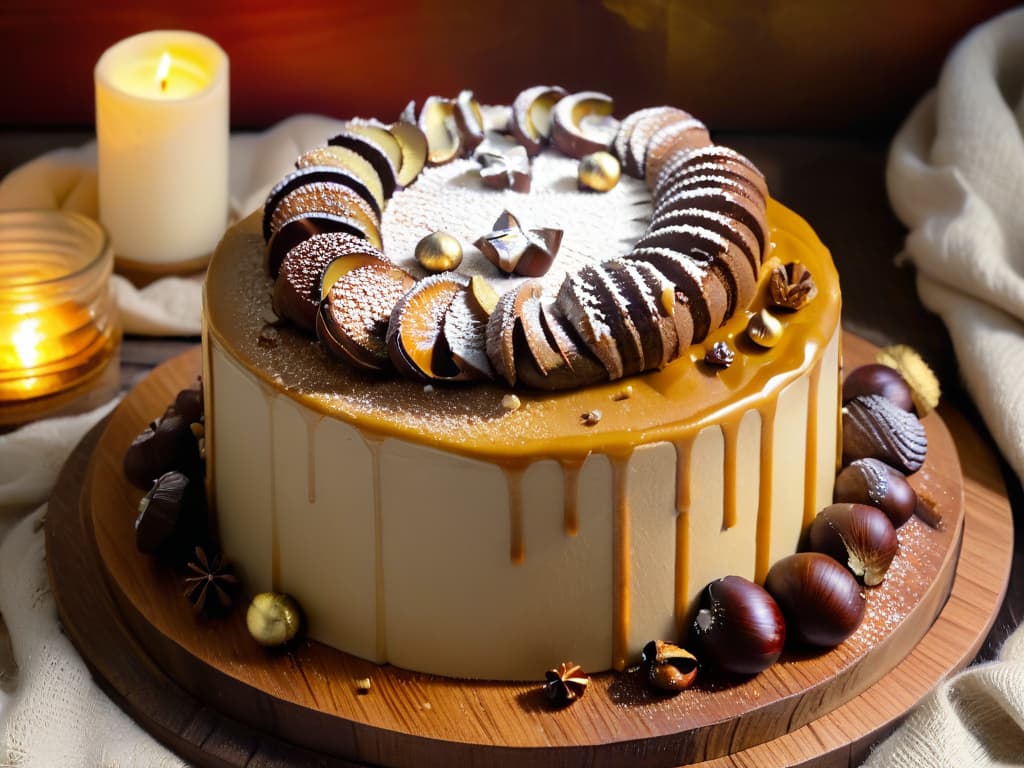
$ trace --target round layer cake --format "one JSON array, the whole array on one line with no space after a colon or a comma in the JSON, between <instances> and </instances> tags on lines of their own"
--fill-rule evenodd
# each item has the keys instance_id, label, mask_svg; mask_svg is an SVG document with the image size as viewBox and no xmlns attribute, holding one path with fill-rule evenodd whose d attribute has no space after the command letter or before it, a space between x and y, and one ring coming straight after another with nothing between
<instances>
[{"instance_id":1,"label":"round layer cake","mask_svg":"<svg viewBox=\"0 0 1024 768\"><path fill-rule=\"evenodd\" d=\"M648 640L677 637L704 584L730 573L761 581L774 561L794 552L809 520L831 500L837 453L839 389L839 286L831 258L806 222L768 198L764 245L749 287L726 289L728 309L703 321L678 279L663 314L693 310L698 330L672 354L651 355L645 341L617 361L583 350L600 373L580 387L541 392L499 371L492 380L455 383L364 370L332 356L325 346L293 324L276 322L274 279L265 271L266 243L259 213L227 232L210 265L205 290L204 371L209 482L221 543L251 589L288 592L302 604L310 637L358 656L432 674L485 679L536 679L553 664L570 659L593 671L632 665ZM549 148L532 157L530 192L482 185L479 161L467 157L427 168L384 205L379 228L383 253L420 283L426 282L413 254L417 241L439 229L454 235L467 252L458 274L483 276L500 296L520 295L529 278L503 274L470 244L491 232L505 210L524 227L562 229L562 246L534 293L545 313L567 318L566 285L665 244L644 242L665 198L655 178L628 178L604 194L577 191L577 160ZM797 311L772 311L781 326L770 347L753 342L747 323L770 305L769 276L796 262L812 274L818 296ZM734 356L727 368L704 361L709 349ZM623 342L608 330L617 353Z\"/></svg>"}]
</instances>

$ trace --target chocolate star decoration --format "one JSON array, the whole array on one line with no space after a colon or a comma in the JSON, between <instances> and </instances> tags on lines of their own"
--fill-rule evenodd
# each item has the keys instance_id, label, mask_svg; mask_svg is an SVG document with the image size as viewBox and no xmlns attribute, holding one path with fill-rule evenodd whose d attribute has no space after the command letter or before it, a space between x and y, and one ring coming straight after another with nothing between
<instances>
[{"instance_id":1,"label":"chocolate star decoration","mask_svg":"<svg viewBox=\"0 0 1024 768\"><path fill-rule=\"evenodd\" d=\"M208 616L222 615L231 607L238 583L230 565L217 556L209 558L203 548L197 546L194 559L188 563L188 568L194 575L185 578L186 585L185 596L197 611Z\"/></svg>"},{"instance_id":2,"label":"chocolate star decoration","mask_svg":"<svg viewBox=\"0 0 1024 768\"><path fill-rule=\"evenodd\" d=\"M525 149L521 145L504 150L491 150L476 153L476 158L482 167L480 173L481 179L485 185L495 189L511 189L517 192L526 193L530 191L531 181L531 170L529 158Z\"/></svg>"},{"instance_id":3,"label":"chocolate star decoration","mask_svg":"<svg viewBox=\"0 0 1024 768\"><path fill-rule=\"evenodd\" d=\"M506 274L515 274L527 277L540 277L549 270L557 254L563 235L563 230L551 228L536 228L524 230L517 218L506 209L495 222L493 231L479 238L474 244L483 253L485 257Z\"/></svg>"}]
</instances>

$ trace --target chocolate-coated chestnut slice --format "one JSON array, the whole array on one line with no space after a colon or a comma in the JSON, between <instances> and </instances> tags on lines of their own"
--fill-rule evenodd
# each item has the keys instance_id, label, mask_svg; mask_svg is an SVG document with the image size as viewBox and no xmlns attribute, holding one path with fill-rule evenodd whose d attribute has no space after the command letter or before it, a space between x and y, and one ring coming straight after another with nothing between
<instances>
[{"instance_id":1,"label":"chocolate-coated chestnut slice","mask_svg":"<svg viewBox=\"0 0 1024 768\"><path fill-rule=\"evenodd\" d=\"M866 604L860 585L850 572L840 563L827 555L813 552L793 554L780 560L771 568L766 579L765 588L777 602L785 618L788 637L797 642L820 647L833 647L848 638L856 630L864 616Z\"/></svg>"},{"instance_id":2,"label":"chocolate-coated chestnut slice","mask_svg":"<svg viewBox=\"0 0 1024 768\"><path fill-rule=\"evenodd\" d=\"M768 592L760 586L740 576L730 575L707 584L701 595L699 609L692 627L698 655L702 662L727 673L746 676L758 674L777 660L782 651L786 637L786 627L780 607Z\"/></svg>"},{"instance_id":3,"label":"chocolate-coated chestnut slice","mask_svg":"<svg viewBox=\"0 0 1024 768\"><path fill-rule=\"evenodd\" d=\"M847 565L854 574L862 577L866 586L875 586L881 583L899 548L898 540L894 526L884 512L873 506L855 503L837 503L824 508L816 517L809 530L809 544L812 551L825 554Z\"/></svg>"}]
</instances>

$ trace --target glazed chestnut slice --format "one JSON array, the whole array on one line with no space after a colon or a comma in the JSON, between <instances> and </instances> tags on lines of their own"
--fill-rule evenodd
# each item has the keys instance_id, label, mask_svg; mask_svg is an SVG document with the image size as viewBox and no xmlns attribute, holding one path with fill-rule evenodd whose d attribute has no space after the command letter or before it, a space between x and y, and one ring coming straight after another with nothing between
<instances>
[{"instance_id":1,"label":"glazed chestnut slice","mask_svg":"<svg viewBox=\"0 0 1024 768\"><path fill-rule=\"evenodd\" d=\"M674 181L689 175L714 174L722 174L744 182L753 192L750 196L764 203L769 197L767 185L762 173L748 158L730 148L719 145L710 145L675 155L665 164L651 189L655 197L662 196Z\"/></svg>"},{"instance_id":2,"label":"glazed chestnut slice","mask_svg":"<svg viewBox=\"0 0 1024 768\"><path fill-rule=\"evenodd\" d=\"M655 133L669 125L683 123L694 118L688 113L675 107L664 106L654 108L654 111L639 119L632 127L626 146L625 155L622 159L624 172L639 179L645 178L646 160L650 142Z\"/></svg>"},{"instance_id":3,"label":"glazed chestnut slice","mask_svg":"<svg viewBox=\"0 0 1024 768\"><path fill-rule=\"evenodd\" d=\"M343 232L367 240L372 246L375 242L369 237L364 226L354 219L335 214L318 212L309 214L301 214L286 221L272 236L266 248L265 267L269 276L274 278L278 276L281 264L289 251L300 243L315 235L330 232Z\"/></svg>"},{"instance_id":4,"label":"glazed chestnut slice","mask_svg":"<svg viewBox=\"0 0 1024 768\"><path fill-rule=\"evenodd\" d=\"M512 104L511 117L508 127L515 138L531 157L539 154L550 138L552 123L552 111L556 103L567 95L567 91L559 86L540 85L531 87L519 93Z\"/></svg>"},{"instance_id":5,"label":"glazed chestnut slice","mask_svg":"<svg viewBox=\"0 0 1024 768\"><path fill-rule=\"evenodd\" d=\"M770 241L766 218L762 209L747 196L717 187L709 187L684 189L662 196L656 196L652 221L672 211L696 207L713 211L740 221L752 231L757 241L759 251L763 254L767 245Z\"/></svg>"},{"instance_id":6,"label":"glazed chestnut slice","mask_svg":"<svg viewBox=\"0 0 1024 768\"><path fill-rule=\"evenodd\" d=\"M649 190L653 190L658 179L664 168L672 159L688 152L708 146L712 144L707 128L701 121L691 117L683 121L669 124L656 131L649 139L645 161L644 180Z\"/></svg>"},{"instance_id":7,"label":"glazed chestnut slice","mask_svg":"<svg viewBox=\"0 0 1024 768\"><path fill-rule=\"evenodd\" d=\"M878 459L864 458L852 462L841 471L836 479L833 498L835 502L848 502L871 505L880 509L887 515L893 526L898 527L904 524L916 510L919 504L917 495L903 474Z\"/></svg>"},{"instance_id":8,"label":"glazed chestnut slice","mask_svg":"<svg viewBox=\"0 0 1024 768\"><path fill-rule=\"evenodd\" d=\"M897 370L885 365L877 363L860 366L853 370L843 382L842 393L843 402L845 403L861 395L880 395L890 400L901 409L910 412L914 412L914 404L910 387Z\"/></svg>"},{"instance_id":9,"label":"glazed chestnut slice","mask_svg":"<svg viewBox=\"0 0 1024 768\"><path fill-rule=\"evenodd\" d=\"M395 162L401 163L401 148L397 141L386 129L349 123L340 133L329 139L328 145L341 147L347 149L363 158L370 164L380 181L384 200L390 199L396 189L398 174Z\"/></svg>"},{"instance_id":10,"label":"glazed chestnut slice","mask_svg":"<svg viewBox=\"0 0 1024 768\"><path fill-rule=\"evenodd\" d=\"M731 317L738 309L747 307L756 293L757 275L746 255L730 240L708 229L686 224L649 230L636 244L636 249L657 248L671 250L695 260L708 263L726 288L728 300L725 317Z\"/></svg>"},{"instance_id":11,"label":"glazed chestnut slice","mask_svg":"<svg viewBox=\"0 0 1024 768\"><path fill-rule=\"evenodd\" d=\"M273 289L272 299L274 311L304 331L314 333L317 311L326 291L340 275L336 273L339 267L345 271L370 262L387 262L386 256L362 239L340 231L317 235L304 241L292 249L284 259ZM335 264L335 270L328 272L330 266Z\"/></svg>"},{"instance_id":12,"label":"glazed chestnut slice","mask_svg":"<svg viewBox=\"0 0 1024 768\"><path fill-rule=\"evenodd\" d=\"M378 218L370 206L349 188L342 185L325 182L316 182L299 187L288 194L280 201L271 218L271 237L268 243L268 249L279 231L287 222L297 217L318 214L325 214L338 216L351 220L357 229L357 233L379 248L381 243L380 231Z\"/></svg>"},{"instance_id":13,"label":"glazed chestnut slice","mask_svg":"<svg viewBox=\"0 0 1024 768\"><path fill-rule=\"evenodd\" d=\"M861 577L867 586L876 586L883 581L886 573L899 548L898 540L894 526L884 512L873 506L855 503L836 503L824 508L816 517L809 528L809 547L811 551L823 553L848 566L854 575Z\"/></svg>"},{"instance_id":14,"label":"glazed chestnut slice","mask_svg":"<svg viewBox=\"0 0 1024 768\"><path fill-rule=\"evenodd\" d=\"M612 281L611 277L601 265L588 265L576 272L567 274L557 296L556 305L577 331L592 352L604 365L610 379L615 380L644 369L643 349L639 334L628 313L625 299Z\"/></svg>"},{"instance_id":15,"label":"glazed chestnut slice","mask_svg":"<svg viewBox=\"0 0 1024 768\"><path fill-rule=\"evenodd\" d=\"M670 249L660 248L636 248L622 258L626 261L642 261L651 265L672 282L681 299L675 303L675 312L684 311L689 313L692 321L692 343L701 343L711 330L718 328L727 317L728 297L727 291L719 276L705 263L699 263Z\"/></svg>"},{"instance_id":16,"label":"glazed chestnut slice","mask_svg":"<svg viewBox=\"0 0 1024 768\"><path fill-rule=\"evenodd\" d=\"M325 182L349 188L369 205L378 222L382 209L360 178L353 172L343 168L324 166L310 166L293 171L280 180L272 189L265 203L262 222L263 241L268 242L273 233L271 223L275 211L283 198L296 189L307 184Z\"/></svg>"},{"instance_id":17,"label":"glazed chestnut slice","mask_svg":"<svg viewBox=\"0 0 1024 768\"><path fill-rule=\"evenodd\" d=\"M318 147L304 152L296 161L296 168L303 168L313 166L326 166L339 168L353 172L361 180L376 202L378 208L383 209L386 200L380 177L370 162L360 154L346 147L329 145L322 147Z\"/></svg>"},{"instance_id":18,"label":"glazed chestnut slice","mask_svg":"<svg viewBox=\"0 0 1024 768\"><path fill-rule=\"evenodd\" d=\"M433 166L447 163L455 159L461 152L461 141L455 121L455 101L432 95L426 99L420 112L417 124L427 141L428 145L427 163Z\"/></svg>"},{"instance_id":19,"label":"glazed chestnut slice","mask_svg":"<svg viewBox=\"0 0 1024 768\"><path fill-rule=\"evenodd\" d=\"M429 276L418 281L402 298L394 308L389 321L387 343L389 356L396 369L405 375L425 379L465 380L467 376L454 362L443 332L444 319L456 295L470 283L466 278L456 273L447 272Z\"/></svg>"},{"instance_id":20,"label":"glazed chestnut slice","mask_svg":"<svg viewBox=\"0 0 1024 768\"><path fill-rule=\"evenodd\" d=\"M428 149L427 141L425 136L418 126L408 122L398 122L390 125L387 129L397 141L401 149L402 159L399 171L398 180L399 186L404 187L409 185L415 180L426 165Z\"/></svg>"},{"instance_id":21,"label":"glazed chestnut slice","mask_svg":"<svg viewBox=\"0 0 1024 768\"><path fill-rule=\"evenodd\" d=\"M661 302L663 293L662 286L669 282L664 277L662 285L655 285L649 281L650 275L644 273L639 262L622 262L612 260L602 265L625 300L628 314L641 342L645 370L660 369L679 355L678 336L671 314L674 310L674 298L667 308Z\"/></svg>"},{"instance_id":22,"label":"glazed chestnut slice","mask_svg":"<svg viewBox=\"0 0 1024 768\"><path fill-rule=\"evenodd\" d=\"M372 261L341 274L331 284L317 314L316 329L318 338L327 349L342 359L369 370L381 370L390 367L386 335L391 314L400 299L415 284L415 278L404 270L394 265Z\"/></svg>"},{"instance_id":23,"label":"glazed chestnut slice","mask_svg":"<svg viewBox=\"0 0 1024 768\"><path fill-rule=\"evenodd\" d=\"M614 103L610 96L594 91L584 91L567 95L556 102L552 111L551 142L555 148L568 157L579 158L591 153L609 149L618 127L618 122L612 116Z\"/></svg>"},{"instance_id":24,"label":"glazed chestnut slice","mask_svg":"<svg viewBox=\"0 0 1024 768\"><path fill-rule=\"evenodd\" d=\"M759 276L761 264L761 252L754 234L746 225L734 218L700 208L685 208L669 212L651 221L648 233L653 234L663 229L687 225L710 231L731 242L742 252L750 266L751 273Z\"/></svg>"},{"instance_id":25,"label":"glazed chestnut slice","mask_svg":"<svg viewBox=\"0 0 1024 768\"><path fill-rule=\"evenodd\" d=\"M786 636L786 625L779 607L770 594L760 586L740 576L731 575L709 583L701 593L698 611L691 628L700 659L718 670L735 675L750 676L763 671L778 659L784 647Z\"/></svg>"},{"instance_id":26,"label":"glazed chestnut slice","mask_svg":"<svg viewBox=\"0 0 1024 768\"><path fill-rule=\"evenodd\" d=\"M867 605L860 586L852 574L836 560L826 555L814 552L805 552L788 556L776 562L769 571L764 587L776 601L785 619L788 636L791 640L813 646L828 648L836 646L854 633L862 621Z\"/></svg>"},{"instance_id":27,"label":"glazed chestnut slice","mask_svg":"<svg viewBox=\"0 0 1024 768\"><path fill-rule=\"evenodd\" d=\"M497 295L481 276L475 276L470 284L456 293L445 315L442 329L445 341L456 365L467 378L482 379L494 378L495 373L488 359L486 346L488 320L497 303Z\"/></svg>"}]
</instances>

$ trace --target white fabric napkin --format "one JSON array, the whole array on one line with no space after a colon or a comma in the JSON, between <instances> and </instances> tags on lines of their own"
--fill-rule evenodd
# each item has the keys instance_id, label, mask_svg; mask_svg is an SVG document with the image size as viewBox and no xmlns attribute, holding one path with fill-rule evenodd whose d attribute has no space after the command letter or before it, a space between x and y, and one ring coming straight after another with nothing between
<instances>
[{"instance_id":1,"label":"white fabric napkin","mask_svg":"<svg viewBox=\"0 0 1024 768\"><path fill-rule=\"evenodd\" d=\"M1014 10L978 27L955 48L944 65L937 87L920 102L892 142L886 179L892 206L909 230L904 253L916 266L919 292L924 304L942 317L951 335L961 374L991 433L1018 476L1024 478L1024 142L1024 9ZM1024 628L1018 628L1004 645L997 661L971 668L940 685L893 736L876 749L866 764L870 768L1024 765Z\"/></svg>"},{"instance_id":2,"label":"white fabric napkin","mask_svg":"<svg viewBox=\"0 0 1024 768\"><path fill-rule=\"evenodd\" d=\"M93 680L88 669L60 629L55 603L49 590L42 523L53 484L66 458L86 432L117 404L111 402L87 414L39 421L0 437L0 612L9 632L10 652L5 653L0 642L0 765L27 768L139 768L185 766L184 762L159 744L110 701ZM291 167L300 151L322 144L341 129L341 122L317 116L299 116L288 119L264 133L231 137L231 216L236 219L259 207L273 184ZM78 148L57 150L40 157L11 172L0 184L0 209L51 208L74 211L95 218L97 214L95 142ZM163 278L140 290L116 274L111 282L126 333L154 335L196 335L200 332L201 276Z\"/></svg>"}]
</instances>

